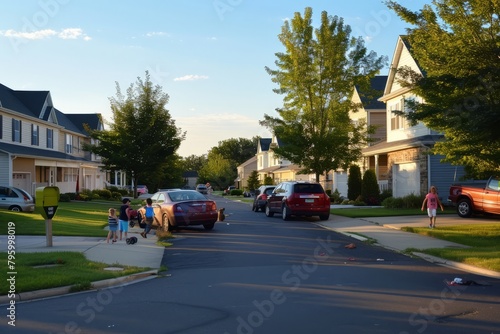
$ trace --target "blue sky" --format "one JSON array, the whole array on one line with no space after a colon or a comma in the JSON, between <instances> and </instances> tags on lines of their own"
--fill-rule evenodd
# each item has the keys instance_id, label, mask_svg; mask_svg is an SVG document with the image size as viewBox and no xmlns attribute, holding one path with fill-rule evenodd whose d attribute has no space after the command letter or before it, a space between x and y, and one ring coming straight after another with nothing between
<instances>
[{"instance_id":1,"label":"blue sky","mask_svg":"<svg viewBox=\"0 0 500 334\"><path fill-rule=\"evenodd\" d=\"M170 97L167 107L177 126L188 133L178 152L182 156L205 154L220 141L232 138L270 137L270 132L258 124L265 114L275 115L275 109L282 105L282 97L271 90L276 87L263 67L274 68L275 54L284 50L277 38L284 21L309 6L314 10L313 26L318 27L320 13L324 11L344 18L345 23L351 25L354 36L364 36L367 48L391 59L398 35L404 34L408 25L402 21L379 0L308 0L139 0L31 0L9 1L3 0L0 13L0 83L16 90L41 90L50 91L56 108L65 113L100 113L108 120L113 119L108 98L116 96L116 82L124 92L139 77L143 78L148 70L154 83L159 84ZM431 0L401 0L402 5L417 10ZM386 75L389 70L385 69L379 74Z\"/></svg>"}]
</instances>

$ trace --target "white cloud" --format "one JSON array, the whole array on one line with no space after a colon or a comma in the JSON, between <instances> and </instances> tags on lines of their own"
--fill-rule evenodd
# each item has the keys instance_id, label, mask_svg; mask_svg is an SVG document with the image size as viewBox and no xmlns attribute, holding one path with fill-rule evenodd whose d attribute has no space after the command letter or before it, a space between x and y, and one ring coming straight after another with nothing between
<instances>
[{"instance_id":1,"label":"white cloud","mask_svg":"<svg viewBox=\"0 0 500 334\"><path fill-rule=\"evenodd\" d=\"M25 39L32 40L40 40L50 38L54 36L64 40L69 39L82 39L86 41L92 40L91 38L85 34L81 28L67 28L58 32L54 30L50 29L46 29L34 31L16 31L11 29L4 31L0 31L0 36L11 38Z\"/></svg>"},{"instance_id":2,"label":"white cloud","mask_svg":"<svg viewBox=\"0 0 500 334\"><path fill-rule=\"evenodd\" d=\"M164 32L148 32L146 35L146 37L153 37L160 36L158 37L168 36L166 37L171 36L168 33Z\"/></svg>"},{"instance_id":3,"label":"white cloud","mask_svg":"<svg viewBox=\"0 0 500 334\"><path fill-rule=\"evenodd\" d=\"M175 78L174 77L174 81L190 81L201 80L205 80L209 78L208 76L202 75L186 75L181 77Z\"/></svg>"}]
</instances>

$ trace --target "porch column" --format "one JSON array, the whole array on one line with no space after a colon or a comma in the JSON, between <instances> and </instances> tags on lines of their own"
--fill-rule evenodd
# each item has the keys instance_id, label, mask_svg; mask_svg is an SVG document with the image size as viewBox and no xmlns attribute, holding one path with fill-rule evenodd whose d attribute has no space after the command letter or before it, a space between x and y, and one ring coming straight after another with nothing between
<instances>
[{"instance_id":1,"label":"porch column","mask_svg":"<svg viewBox=\"0 0 500 334\"><path fill-rule=\"evenodd\" d=\"M377 154L374 156L375 160L375 173L377 178L377 182L380 179L379 174L379 155Z\"/></svg>"}]
</instances>

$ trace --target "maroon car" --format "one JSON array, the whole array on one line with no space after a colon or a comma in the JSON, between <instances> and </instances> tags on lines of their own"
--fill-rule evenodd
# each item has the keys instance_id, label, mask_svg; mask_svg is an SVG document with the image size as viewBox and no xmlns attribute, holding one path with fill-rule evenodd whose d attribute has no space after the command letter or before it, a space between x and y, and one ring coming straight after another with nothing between
<instances>
[{"instance_id":1,"label":"maroon car","mask_svg":"<svg viewBox=\"0 0 500 334\"><path fill-rule=\"evenodd\" d=\"M171 190L169 191L160 191L155 193L151 197L155 215L153 225L164 230L172 231L175 228L183 226L203 225L206 230L212 230L218 217L217 207L215 201L207 199L204 195L194 190ZM144 208L140 208L139 213L144 217Z\"/></svg>"}]
</instances>

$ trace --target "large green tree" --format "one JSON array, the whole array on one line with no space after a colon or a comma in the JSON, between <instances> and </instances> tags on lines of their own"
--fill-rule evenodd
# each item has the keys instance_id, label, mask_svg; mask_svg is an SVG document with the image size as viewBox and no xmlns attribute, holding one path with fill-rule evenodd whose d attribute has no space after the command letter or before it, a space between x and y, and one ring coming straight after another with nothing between
<instances>
[{"instance_id":1,"label":"large green tree","mask_svg":"<svg viewBox=\"0 0 500 334\"><path fill-rule=\"evenodd\" d=\"M371 78L377 74L387 61L387 57L377 57L376 53L367 51L363 39L351 37L351 28L343 22L342 18L328 15L326 11L322 11L320 27L315 30L312 25L312 9L307 7L303 16L297 12L291 20L284 23L281 33L278 37L286 50L275 54L277 58L275 62L277 69L265 68L271 76L273 82L280 86L274 92L284 95L282 107L277 109L278 118L266 114L260 124L269 128L281 141L284 145L274 149L276 154L302 167L301 173L315 174L318 182L320 175L330 170L347 167L361 156L361 149L366 144L367 134L373 131L362 122L356 124L350 120L349 111L357 109L350 99L355 85L367 91Z\"/></svg>"},{"instance_id":2,"label":"large green tree","mask_svg":"<svg viewBox=\"0 0 500 334\"><path fill-rule=\"evenodd\" d=\"M414 12L400 5L395 1L387 1L386 5L414 27L408 29L406 37L414 56L425 75L419 75L407 67L397 71L402 84L413 89L415 93L424 98L424 103L416 103L412 100L406 101L409 106L406 111L400 111L414 123L421 121L427 126L444 134L445 140L436 144L433 151L445 156L445 160L454 164L465 165L472 176L481 177L486 174L500 172L500 27L499 20L500 0L433 0L432 4L426 5L421 10Z\"/></svg>"},{"instance_id":3,"label":"large green tree","mask_svg":"<svg viewBox=\"0 0 500 334\"><path fill-rule=\"evenodd\" d=\"M144 80L139 77L135 84L130 85L125 96L121 92L120 85L116 84L117 96L110 98L111 109L113 114L113 120L107 123L109 129L98 131L89 131L91 138L95 139L95 144L88 145L87 149L100 156L105 167L110 170L124 170L134 178L135 187L142 180L148 180L157 184L161 184L160 180L152 180L152 178L162 178L161 172L169 160L175 158L175 153L186 136L176 125L169 112L166 108L169 98L168 94L164 93L161 87L152 83L148 71ZM135 188L133 194L137 193Z\"/></svg>"},{"instance_id":4,"label":"large green tree","mask_svg":"<svg viewBox=\"0 0 500 334\"><path fill-rule=\"evenodd\" d=\"M210 151L208 155L207 163L198 171L198 183L204 183L209 182L214 188L219 189L225 189L229 185L233 184L237 174L233 164L231 161L225 158L220 154L214 151Z\"/></svg>"},{"instance_id":5,"label":"large green tree","mask_svg":"<svg viewBox=\"0 0 500 334\"><path fill-rule=\"evenodd\" d=\"M218 153L226 159L231 161L234 165L236 171L236 166L241 164L249 159L255 155L257 150L258 137L255 137L251 139L243 138L232 138L221 141L219 141L218 146L211 149L211 152Z\"/></svg>"}]
</instances>

